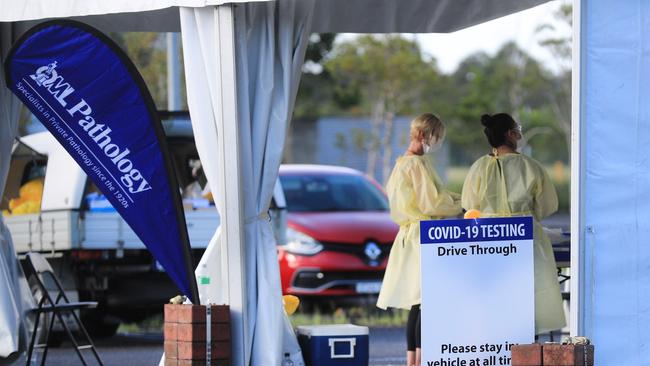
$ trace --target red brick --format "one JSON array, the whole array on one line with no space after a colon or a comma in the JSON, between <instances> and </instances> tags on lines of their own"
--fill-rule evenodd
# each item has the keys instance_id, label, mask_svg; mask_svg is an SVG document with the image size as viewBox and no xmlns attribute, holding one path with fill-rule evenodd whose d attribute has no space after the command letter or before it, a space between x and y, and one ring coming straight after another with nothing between
<instances>
[{"instance_id":1,"label":"red brick","mask_svg":"<svg viewBox=\"0 0 650 366\"><path fill-rule=\"evenodd\" d=\"M205 306L184 304L185 305L168 305L165 306L175 307L174 311L176 318L176 322L181 323L205 323L206 317L206 313ZM226 305L213 305L211 315L211 323L230 323L230 316L229 307Z\"/></svg>"},{"instance_id":2,"label":"red brick","mask_svg":"<svg viewBox=\"0 0 650 366\"><path fill-rule=\"evenodd\" d=\"M178 359L189 360L189 359L198 360L206 360L206 342L186 342L178 341ZM212 359L228 360L230 359L231 347L230 342L212 342Z\"/></svg>"},{"instance_id":3,"label":"red brick","mask_svg":"<svg viewBox=\"0 0 650 366\"><path fill-rule=\"evenodd\" d=\"M165 322L164 325L164 340L168 341L177 340L178 338L178 323L173 323Z\"/></svg>"},{"instance_id":4,"label":"red brick","mask_svg":"<svg viewBox=\"0 0 650 366\"><path fill-rule=\"evenodd\" d=\"M164 343L164 349L165 357L167 358L174 359L178 359L178 348L177 341L171 341L165 340Z\"/></svg>"},{"instance_id":5,"label":"red brick","mask_svg":"<svg viewBox=\"0 0 650 366\"><path fill-rule=\"evenodd\" d=\"M511 351L512 351L511 362L512 366L542 366L542 344L524 344L522 345L513 345Z\"/></svg>"},{"instance_id":6,"label":"red brick","mask_svg":"<svg viewBox=\"0 0 650 366\"><path fill-rule=\"evenodd\" d=\"M593 345L558 345L551 344L543 346L543 366L593 366L594 362L594 349Z\"/></svg>"},{"instance_id":7,"label":"red brick","mask_svg":"<svg viewBox=\"0 0 650 366\"><path fill-rule=\"evenodd\" d=\"M230 341L231 337L230 328L230 324L213 324L212 326L212 330L211 334L213 342L214 341Z\"/></svg>"},{"instance_id":8,"label":"red brick","mask_svg":"<svg viewBox=\"0 0 650 366\"><path fill-rule=\"evenodd\" d=\"M193 342L202 341L206 341L206 326L203 324L194 324L186 323L188 324L179 323L177 329L177 339L181 341ZM228 324L213 323L211 327L211 337L213 341L228 341L230 338L230 325Z\"/></svg>"},{"instance_id":9,"label":"red brick","mask_svg":"<svg viewBox=\"0 0 650 366\"><path fill-rule=\"evenodd\" d=\"M164 365L167 366L176 366L178 365L178 361L177 359L165 358Z\"/></svg>"},{"instance_id":10,"label":"red brick","mask_svg":"<svg viewBox=\"0 0 650 366\"><path fill-rule=\"evenodd\" d=\"M177 322L177 315L176 310L178 306L179 305L169 304L165 304L164 307L164 321L167 322L174 323L172 322Z\"/></svg>"},{"instance_id":11,"label":"red brick","mask_svg":"<svg viewBox=\"0 0 650 366\"><path fill-rule=\"evenodd\" d=\"M205 308L201 306L195 305L177 305L176 311L178 323L205 323Z\"/></svg>"},{"instance_id":12,"label":"red brick","mask_svg":"<svg viewBox=\"0 0 650 366\"><path fill-rule=\"evenodd\" d=\"M230 313L229 306L227 305L213 305L211 311L212 323L226 323L230 324Z\"/></svg>"}]
</instances>

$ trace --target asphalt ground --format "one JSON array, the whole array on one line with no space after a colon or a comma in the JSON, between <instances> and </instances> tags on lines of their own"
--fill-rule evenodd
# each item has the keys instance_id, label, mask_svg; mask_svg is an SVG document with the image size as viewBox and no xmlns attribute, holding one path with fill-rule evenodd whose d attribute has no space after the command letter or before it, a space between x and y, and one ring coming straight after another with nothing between
<instances>
[{"instance_id":1,"label":"asphalt ground","mask_svg":"<svg viewBox=\"0 0 650 366\"><path fill-rule=\"evenodd\" d=\"M141 366L157 366L163 351L163 333L129 334L118 333L117 335L107 339L102 339L95 342L99 354L105 366L112 366L134 365ZM405 354L406 344L403 328L370 328L369 340L370 344L370 366L381 366L404 365L406 361ZM65 342L59 347L50 349L47 354L46 365L82 365L70 342ZM82 351L89 365L96 365L90 351Z\"/></svg>"}]
</instances>

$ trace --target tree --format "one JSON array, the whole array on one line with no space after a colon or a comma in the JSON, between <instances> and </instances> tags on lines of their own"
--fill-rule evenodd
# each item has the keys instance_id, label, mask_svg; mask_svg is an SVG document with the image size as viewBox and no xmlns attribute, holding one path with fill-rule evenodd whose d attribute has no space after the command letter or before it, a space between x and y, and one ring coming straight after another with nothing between
<instances>
[{"instance_id":1,"label":"tree","mask_svg":"<svg viewBox=\"0 0 650 366\"><path fill-rule=\"evenodd\" d=\"M334 33L326 33L320 34L314 33L310 37L305 56L305 60L298 93L293 114L293 119L299 121L312 121L323 115L332 114L339 114L340 110L336 96L335 86L331 76L323 67L322 63L331 50L336 36Z\"/></svg>"},{"instance_id":2,"label":"tree","mask_svg":"<svg viewBox=\"0 0 650 366\"><path fill-rule=\"evenodd\" d=\"M294 150L300 142L294 142L294 130L304 130L321 116L326 115L340 114L341 109L338 107L335 96L335 87L332 78L324 69L322 65L324 59L332 49L336 34L330 33L319 34L315 33L310 36L306 51L302 74L292 116L292 124L288 130L283 159L285 163L294 162ZM336 141L339 145L346 142L339 139Z\"/></svg>"},{"instance_id":3,"label":"tree","mask_svg":"<svg viewBox=\"0 0 650 366\"><path fill-rule=\"evenodd\" d=\"M126 53L139 71L147 86L158 109L166 109L167 105L167 72L166 51L164 39L165 33L141 32L127 32L123 33L111 33L110 36Z\"/></svg>"},{"instance_id":4,"label":"tree","mask_svg":"<svg viewBox=\"0 0 650 366\"><path fill-rule=\"evenodd\" d=\"M332 48L336 37L336 33L313 33L310 37L305 56L305 64L308 69L311 64L320 65L317 68L323 69L321 63L326 56L328 55Z\"/></svg>"},{"instance_id":5,"label":"tree","mask_svg":"<svg viewBox=\"0 0 650 366\"><path fill-rule=\"evenodd\" d=\"M547 95L554 86L554 77L535 60L519 48L515 43L506 43L493 58L484 53L477 53L464 60L451 78L456 88L460 92L454 108L448 116L449 138L454 144L464 148L453 151L464 161L473 160L485 152L487 148L480 123L480 115L487 113L507 112L524 125L524 136L523 146L527 144L528 140L541 134L556 135L556 130L552 125L550 116Z\"/></svg>"},{"instance_id":6,"label":"tree","mask_svg":"<svg viewBox=\"0 0 650 366\"><path fill-rule=\"evenodd\" d=\"M428 83L437 78L438 74L434 63L426 62L417 43L397 35L386 35L378 36L366 35L337 45L333 51L331 56L324 64L325 70L331 74L335 81L339 95L359 95L361 110L371 115L371 129L365 147L368 157L366 172L373 176L380 158L379 151L383 145L382 176L384 182L390 173L391 165L393 130L394 117L400 113L413 113L415 107L424 104L423 95Z\"/></svg>"},{"instance_id":7,"label":"tree","mask_svg":"<svg viewBox=\"0 0 650 366\"><path fill-rule=\"evenodd\" d=\"M559 70L557 79L554 86L547 95L548 100L554 114L557 123L557 127L562 131L567 150L570 151L571 141L571 91L572 57L572 39L570 30L573 26L572 19L572 5L569 1L560 4L554 15L557 22L555 25L548 23L542 25L536 30L542 38L539 43L548 49L555 58Z\"/></svg>"}]
</instances>

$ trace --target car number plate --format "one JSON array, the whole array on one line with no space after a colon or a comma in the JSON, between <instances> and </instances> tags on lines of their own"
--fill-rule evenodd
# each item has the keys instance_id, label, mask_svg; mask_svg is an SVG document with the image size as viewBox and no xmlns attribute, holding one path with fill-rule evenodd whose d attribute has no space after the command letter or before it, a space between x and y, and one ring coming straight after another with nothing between
<instances>
[{"instance_id":1,"label":"car number plate","mask_svg":"<svg viewBox=\"0 0 650 366\"><path fill-rule=\"evenodd\" d=\"M371 294L375 294L380 292L382 282L378 281L376 282L361 282L356 284L356 292L358 293Z\"/></svg>"}]
</instances>

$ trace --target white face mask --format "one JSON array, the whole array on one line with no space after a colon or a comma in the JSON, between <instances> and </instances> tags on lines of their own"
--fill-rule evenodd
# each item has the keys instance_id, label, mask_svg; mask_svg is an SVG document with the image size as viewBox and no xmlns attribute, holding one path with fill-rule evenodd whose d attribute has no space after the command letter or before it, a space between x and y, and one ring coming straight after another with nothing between
<instances>
[{"instance_id":1,"label":"white face mask","mask_svg":"<svg viewBox=\"0 0 650 366\"><path fill-rule=\"evenodd\" d=\"M422 143L423 149L424 154L429 154L439 150L443 143L443 139L437 139L437 141L436 141L431 144L424 142Z\"/></svg>"},{"instance_id":2,"label":"white face mask","mask_svg":"<svg viewBox=\"0 0 650 366\"><path fill-rule=\"evenodd\" d=\"M421 144L423 145L423 150L424 154L429 154L431 151L432 153L432 149L430 145L426 143Z\"/></svg>"}]
</instances>

